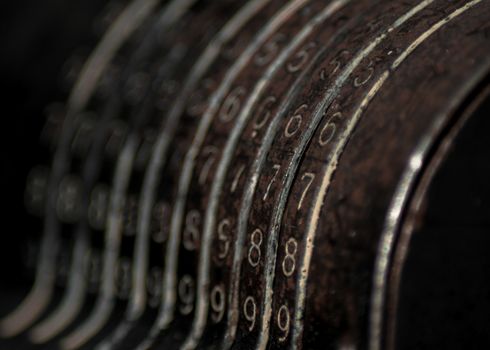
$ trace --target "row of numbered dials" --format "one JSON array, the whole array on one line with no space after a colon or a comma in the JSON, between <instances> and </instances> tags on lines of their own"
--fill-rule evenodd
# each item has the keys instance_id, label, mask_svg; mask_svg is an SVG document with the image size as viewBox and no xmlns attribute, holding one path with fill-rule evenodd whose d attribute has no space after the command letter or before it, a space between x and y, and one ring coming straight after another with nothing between
<instances>
[{"instance_id":1,"label":"row of numbered dials","mask_svg":"<svg viewBox=\"0 0 490 350\"><path fill-rule=\"evenodd\" d=\"M369 104L418 48L447 25L480 8L488 12L483 0L462 1L428 0L393 1L313 0L240 0L236 1L132 0L122 7L89 57L66 71L74 78L69 98L46 107L47 119L40 141L50 151L51 159L40 161L29 174L24 197L27 210L40 218L40 231L31 233L26 246L26 266L35 275L34 284L26 300L2 320L3 336L27 332L32 343L57 346L61 348L140 349L310 349L322 344L341 349L354 349L357 341L344 335L353 321L348 295L336 296L336 286L341 285L331 258L339 234L355 241L355 233L323 227L322 214L333 209L323 205L344 150ZM343 299L343 304L332 310L328 299Z\"/></svg>"}]
</instances>

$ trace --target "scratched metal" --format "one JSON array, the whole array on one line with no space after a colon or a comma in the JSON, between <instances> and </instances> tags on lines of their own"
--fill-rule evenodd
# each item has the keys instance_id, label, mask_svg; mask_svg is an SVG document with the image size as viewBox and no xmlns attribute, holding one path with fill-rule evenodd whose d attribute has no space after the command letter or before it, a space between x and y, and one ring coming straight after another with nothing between
<instances>
[{"instance_id":1,"label":"scratched metal","mask_svg":"<svg viewBox=\"0 0 490 350\"><path fill-rule=\"evenodd\" d=\"M196 293L197 260L200 244L200 228L203 210L196 210L196 206L202 204L197 199L187 204L194 206L184 211L188 194L191 198L198 195L197 191L191 192L188 187L194 166L200 170L196 173L197 183L206 184L209 172L213 170L212 166L219 149L215 148L202 147L203 142L207 141L206 134L212 123L230 123L234 116L229 113L235 113L239 102L235 99L246 92L238 88L232 89L232 83L257 51L289 17L289 13L296 7L300 6L301 2L292 2L285 5L279 1L272 1L262 12L258 19L265 22L264 29L255 35L245 28L238 33L237 42L243 45L244 52L236 60L231 60L226 50L219 58L226 61L213 62L212 69L219 68L216 72L212 70L205 76L201 78L203 83L214 82L221 74L223 82L211 96L209 106L201 109L193 108L184 112L203 115L192 124L188 122L181 124L188 136L175 140L176 144L186 141L185 147L182 153L184 157L182 164L178 163L173 165L182 167L182 176L178 168L171 172L180 177L176 183L175 201L172 211L171 226L164 275L164 283L168 294L164 296L160 329L167 329L160 337L160 342L166 344L176 343L191 329L197 296L200 309L207 300L202 300L203 296ZM193 328L191 338L197 330ZM224 62L229 62L229 65L223 66ZM219 113L214 122L213 117ZM203 154L198 158L198 152ZM198 317L202 317L200 310ZM189 343L190 347L196 346ZM272 17L269 23L266 22Z\"/></svg>"},{"instance_id":2,"label":"scratched metal","mask_svg":"<svg viewBox=\"0 0 490 350\"><path fill-rule=\"evenodd\" d=\"M308 84L299 95L295 97L288 115L278 123L280 131L272 142L271 151L264 155L264 172L259 181L248 219L249 242L245 246L249 252L247 260L253 259L254 248L260 240L254 242L252 236L262 235L266 237L257 249L256 255L263 256L262 265L256 264L264 270L261 288L253 288L252 299L259 300L258 319L260 332L257 346L261 348L266 347L270 328L277 328L279 334L273 339L279 343L284 342L292 331L292 313L289 305L282 300L273 315L272 311L271 298L275 291L271 284L274 279L275 264L280 269L275 280L288 279L296 268L296 258L300 247L295 237L287 237L283 247L284 252L288 250L281 261L276 262L277 244L279 233L278 225L281 219L287 197L305 147L310 141L312 132L318 124L322 115L313 111L323 111L325 107L317 106L323 97L321 90L326 90L326 103L334 97L345 78L360 61L357 57L343 71L341 61L338 66L336 60L346 59L350 55L341 46L352 44L351 40L374 36L372 32L377 30L376 26L379 22L368 16L363 16L361 20L365 27L357 23L352 32L347 34L347 41L340 37L335 40L341 43L336 51L327 49L321 59L332 72L327 72L327 78L324 73L324 65L318 63L310 77L312 88ZM396 11L386 11L380 6L375 6L372 11L379 16L396 16ZM302 173L300 181L306 181L306 188L314 175L307 172L306 179ZM251 274L249 285L257 283L260 279ZM241 293L247 293L252 288L244 286ZM249 265L254 265L249 261L245 271L250 270ZM241 299L246 301L247 295L243 294ZM303 204L300 197L297 207ZM244 313L247 306L244 301ZM330 80L333 87L329 87Z\"/></svg>"},{"instance_id":3,"label":"scratched metal","mask_svg":"<svg viewBox=\"0 0 490 350\"><path fill-rule=\"evenodd\" d=\"M219 203L218 195L221 190L224 176L228 169L229 163L233 156L234 149L239 145L238 138L253 115L250 110L266 89L274 73L280 70L286 61L303 42L306 36L314 26L306 23L298 33L285 33L284 29L280 28L273 38L281 38L289 43L279 48L270 63L266 64L262 62L261 50L255 57L254 62L246 72L248 77L252 76L251 68L256 70L263 76L249 88L245 83L237 88L251 93L241 95L236 98L237 107L233 112L234 125L228 139L218 139L214 137L205 141L209 147L216 147L216 149L223 149L223 153L216 152L216 164L211 171L206 171L206 177L209 177L209 193L201 191L206 199L207 206L204 210L204 218L199 265L198 286L198 305L200 309L194 328L194 333L185 345L194 348L199 340L199 334L203 332L208 317L208 328L214 324L225 321L226 301L232 298L232 289L221 283L209 286L209 268L211 261L211 251L212 236L216 229L220 230L221 242L224 246L220 247L215 258L219 260L225 258L231 252L232 239L227 237L223 230L231 228L231 222L224 221L217 228L214 213ZM326 6L322 3L310 2L307 7L301 8L299 20L304 21L309 21L309 14L320 11L319 17L324 17L332 12L332 8L322 9ZM211 135L215 134L216 130L220 130L227 121L220 120L224 115L220 114L214 122L216 124ZM233 327L233 323L222 322L221 331L230 332L223 326ZM290 19L287 24L289 29L296 24ZM199 182L199 178L194 182L200 185L206 185L206 181ZM203 159L201 175L206 163ZM206 341L212 344L212 338ZM316 25L322 23L318 19ZM229 290L229 296L225 291ZM223 142L222 147L219 142Z\"/></svg>"},{"instance_id":4,"label":"scratched metal","mask_svg":"<svg viewBox=\"0 0 490 350\"><path fill-rule=\"evenodd\" d=\"M238 317L242 306L237 303L240 273L236 263L242 254L244 234L237 234L236 224L247 176L254 176L253 160L260 157L256 152L263 149L262 145L264 136L270 138L271 133L264 133L274 123L276 110L282 99L289 100L294 92L299 89L297 82L304 78L303 72L311 66L318 51L323 49L323 41L327 41L335 29L327 31L325 27L330 21L340 27L344 21L337 21L341 16L336 13L347 2L339 1L326 5L319 2L320 8L315 10L316 3L312 2L301 14L309 18L303 27L280 53L277 58L254 88L254 94L246 101L245 108L240 112L225 149L225 155L218 165L217 173L212 183L211 196L206 213L206 223L204 235L209 235L215 232L212 244L212 250L207 262L201 256L201 264L209 264L208 271L204 270L200 278L207 278L214 287L210 295L211 309L208 322L209 326L202 347L207 346L212 347L215 342L223 342L226 347L230 346L236 333ZM218 288L228 291L227 300L222 302L222 312L216 299ZM225 339L221 339L219 332L223 327L226 320Z\"/></svg>"},{"instance_id":5,"label":"scratched metal","mask_svg":"<svg viewBox=\"0 0 490 350\"><path fill-rule=\"evenodd\" d=\"M302 201L311 189L314 201L312 206L302 210L307 210L306 215L302 216L297 216L298 220L305 220L306 234L302 239L293 237L293 242L288 234L282 240L282 247L279 251L278 260L282 265L277 264L277 273L291 265L295 256L289 258L286 249L290 250L297 246L295 242L302 242L298 247L304 246L305 251L301 263L298 267L297 288L291 295L298 300L292 303L304 303L304 290L308 276L309 258L314 242L314 233L317 228L318 212L332 175L337 165L339 156L365 105L377 90L386 77L382 69L382 57L376 48L372 54L365 58L368 68L362 67L359 73L353 72L350 84L346 84L332 101L329 108L324 112L324 121L313 137L298 174L297 196L290 198L290 206L303 207ZM291 332L297 343L304 326L300 321L303 317L302 305L298 304L294 320L295 324L291 326ZM387 57L385 65L390 63L389 59L396 50L387 44L383 49ZM277 326L279 327L280 304L277 308ZM287 223L283 230L294 232ZM326 154L325 161L314 154ZM357 97L356 94L365 94L365 97ZM352 101L357 98L358 104ZM326 166L321 165L327 160Z\"/></svg>"},{"instance_id":6,"label":"scratched metal","mask_svg":"<svg viewBox=\"0 0 490 350\"><path fill-rule=\"evenodd\" d=\"M453 39L440 44L437 34L429 36L402 62L395 60L387 67L390 77L385 79L386 85L375 94L374 83L365 92L369 106L362 106L360 111L364 114L342 155L328 190L328 194L323 202L316 227L318 232L311 257L310 276L325 276L322 283L314 283L314 277L310 277L306 290L304 346L308 347L345 342L346 346L369 346L373 349L384 348L380 342L382 336L378 318L383 316L378 310L368 318L368 311L372 285L374 281L373 298L379 294L378 275L373 275L378 242L386 220L398 222L399 214L387 216L391 198L396 202L395 189L405 168L410 169L410 155L425 133L433 143L442 125L465 95L488 70L488 51L482 48L487 44L483 31L466 41L464 32L478 31L488 14L488 4L469 3L472 7L464 7L467 2L454 3L446 10L447 3L438 2L435 6L444 6L444 11L433 11L430 16L425 16L408 36L399 36L398 57L403 57L403 51L432 28L439 28L446 38L454 35ZM445 18L459 8L466 10L446 26L434 27L438 23L449 23ZM333 333L317 333L314 329L321 325ZM386 254L386 243L382 241L379 249L382 256ZM322 290L330 291L328 298L319 296ZM412 166L419 167L424 155L420 154L419 162L413 162ZM465 80L469 83L453 85L451 81ZM415 62L419 62L416 71L412 66ZM394 70L393 65L398 62L402 63ZM371 330L369 342L367 330L370 326ZM475 27L465 27L472 21Z\"/></svg>"}]
</instances>

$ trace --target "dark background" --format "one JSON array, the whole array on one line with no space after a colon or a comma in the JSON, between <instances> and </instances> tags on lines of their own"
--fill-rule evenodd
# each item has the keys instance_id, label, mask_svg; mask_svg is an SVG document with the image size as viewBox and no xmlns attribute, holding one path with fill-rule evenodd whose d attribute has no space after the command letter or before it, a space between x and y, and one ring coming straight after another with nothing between
<instances>
[{"instance_id":1,"label":"dark background","mask_svg":"<svg viewBox=\"0 0 490 350\"><path fill-rule=\"evenodd\" d=\"M36 164L50 165L50 150L39 145L40 132L45 120L45 108L49 103L66 101L70 87L69 79L64 79L67 60L75 53L84 56L92 50L102 29L97 27L97 14L102 13L108 1L100 0L24 0L3 2L0 14L0 67L1 101L1 167L0 178L2 189L2 232L0 248L0 268L1 278L0 313L4 316L6 310L15 306L15 301L24 295L31 281L22 268L22 246L26 232L37 232L41 238L42 221L26 213L24 206L24 192L27 173ZM19 288L25 292L19 293Z\"/></svg>"}]
</instances>

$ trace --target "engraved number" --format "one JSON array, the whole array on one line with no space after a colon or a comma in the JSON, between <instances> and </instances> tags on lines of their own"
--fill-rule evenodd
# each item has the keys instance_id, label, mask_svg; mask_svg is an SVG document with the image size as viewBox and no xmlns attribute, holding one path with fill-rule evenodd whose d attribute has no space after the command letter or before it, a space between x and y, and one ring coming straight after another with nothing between
<instances>
[{"instance_id":1,"label":"engraved number","mask_svg":"<svg viewBox=\"0 0 490 350\"><path fill-rule=\"evenodd\" d=\"M273 167L274 173L266 189L266 191L262 199L264 201L267 199L272 185L273 184L280 169L280 165L278 164L274 164Z\"/></svg>"},{"instance_id":2,"label":"engraved number","mask_svg":"<svg viewBox=\"0 0 490 350\"><path fill-rule=\"evenodd\" d=\"M253 129L251 136L253 139L257 134L257 130L261 129L267 122L270 118L271 114L270 106L274 104L277 99L273 96L269 96L264 99L264 100L260 105L258 110L257 115L253 124Z\"/></svg>"},{"instance_id":3,"label":"engraved number","mask_svg":"<svg viewBox=\"0 0 490 350\"><path fill-rule=\"evenodd\" d=\"M367 66L364 70L366 72L364 77L360 76L356 76L354 80L354 85L355 87L359 87L365 84L370 80L373 75L374 71L373 65L373 61L371 60L370 60Z\"/></svg>"},{"instance_id":4,"label":"engraved number","mask_svg":"<svg viewBox=\"0 0 490 350\"><path fill-rule=\"evenodd\" d=\"M242 174L245 169L245 165L242 164L238 169L236 174L231 185L230 189L231 193L233 193L235 192L239 181Z\"/></svg>"},{"instance_id":5,"label":"engraved number","mask_svg":"<svg viewBox=\"0 0 490 350\"><path fill-rule=\"evenodd\" d=\"M279 309L277 315L277 325L279 329L283 332L283 335L278 338L279 341L282 342L287 339L289 333L290 323L290 318L289 311L286 305L282 305Z\"/></svg>"},{"instance_id":6,"label":"engraved number","mask_svg":"<svg viewBox=\"0 0 490 350\"><path fill-rule=\"evenodd\" d=\"M309 106L305 104L302 104L301 106L297 108L293 114L293 116L289 119L284 132L285 136L289 138L296 134L296 133L300 128L302 123L303 117L301 113L302 110L306 110Z\"/></svg>"},{"instance_id":7,"label":"engraved number","mask_svg":"<svg viewBox=\"0 0 490 350\"><path fill-rule=\"evenodd\" d=\"M148 301L148 305L153 308L155 308L159 305L161 297L162 285L162 272L160 268L156 267L152 267L147 277L147 289L149 296Z\"/></svg>"},{"instance_id":8,"label":"engraved number","mask_svg":"<svg viewBox=\"0 0 490 350\"><path fill-rule=\"evenodd\" d=\"M350 52L346 50L342 50L329 64L329 65L334 67L333 68L328 75L325 70L324 68L321 72L321 79L325 81L329 77L333 76L340 68L342 64L343 58L342 60L342 56L346 57L350 55Z\"/></svg>"},{"instance_id":9,"label":"engraved number","mask_svg":"<svg viewBox=\"0 0 490 350\"><path fill-rule=\"evenodd\" d=\"M137 199L133 196L129 196L125 204L124 213L124 228L123 233L128 236L133 236L136 234L137 214L138 204Z\"/></svg>"},{"instance_id":10,"label":"engraved number","mask_svg":"<svg viewBox=\"0 0 490 350\"><path fill-rule=\"evenodd\" d=\"M167 225L169 214L170 209L168 203L164 202L160 202L155 204L153 211L152 234L153 240L157 243L163 243L166 239Z\"/></svg>"},{"instance_id":11,"label":"engraved number","mask_svg":"<svg viewBox=\"0 0 490 350\"><path fill-rule=\"evenodd\" d=\"M261 230L257 228L253 232L251 236L251 244L248 253L248 261L252 267L256 267L259 264L261 256L261 252L260 248L263 240L263 234Z\"/></svg>"},{"instance_id":12,"label":"engraved number","mask_svg":"<svg viewBox=\"0 0 490 350\"><path fill-rule=\"evenodd\" d=\"M250 322L249 328L248 326L249 331L252 331L254 327L256 318L256 309L257 309L255 301L253 297L252 296L248 296L245 301L243 305L243 309L244 315L246 320Z\"/></svg>"},{"instance_id":13,"label":"engraved number","mask_svg":"<svg viewBox=\"0 0 490 350\"><path fill-rule=\"evenodd\" d=\"M285 276L290 277L294 272L296 265L295 254L296 256L297 250L297 242L294 238L290 238L286 243L285 248L285 256L282 262L282 269Z\"/></svg>"},{"instance_id":14,"label":"engraved number","mask_svg":"<svg viewBox=\"0 0 490 350\"><path fill-rule=\"evenodd\" d=\"M286 39L285 35L281 33L277 33L271 40L265 44L258 54L256 55L254 60L255 64L259 66L263 66L269 63L277 53L279 51L281 43Z\"/></svg>"},{"instance_id":15,"label":"engraved number","mask_svg":"<svg viewBox=\"0 0 490 350\"><path fill-rule=\"evenodd\" d=\"M245 90L242 86L238 86L232 91L230 93L226 98L220 110L219 119L223 122L229 122L234 119L237 115L240 109L241 103L240 98L245 94Z\"/></svg>"},{"instance_id":16,"label":"engraved number","mask_svg":"<svg viewBox=\"0 0 490 350\"><path fill-rule=\"evenodd\" d=\"M305 188L300 198L297 208L298 210L301 208L305 197L315 177L315 173L305 172L301 178L302 181L306 179L307 181L306 187Z\"/></svg>"},{"instance_id":17,"label":"engraved number","mask_svg":"<svg viewBox=\"0 0 490 350\"><path fill-rule=\"evenodd\" d=\"M207 156L207 158L205 162L199 175L199 179L198 180L200 185L204 185L207 179L212 166L215 163L218 150L215 146L207 146L203 148L203 154Z\"/></svg>"},{"instance_id":18,"label":"engraved number","mask_svg":"<svg viewBox=\"0 0 490 350\"><path fill-rule=\"evenodd\" d=\"M80 181L77 177L73 176L68 176L61 182L59 191L59 195L57 201L57 212L62 222L72 223L78 220L80 213L81 209L80 205L81 187Z\"/></svg>"},{"instance_id":19,"label":"engraved number","mask_svg":"<svg viewBox=\"0 0 490 350\"><path fill-rule=\"evenodd\" d=\"M310 43L306 44L304 48L296 54L292 60L288 63L287 68L286 68L289 73L293 73L297 72L303 68L303 67L307 62L310 57L309 51L317 46L315 42L308 42Z\"/></svg>"},{"instance_id":20,"label":"engraved number","mask_svg":"<svg viewBox=\"0 0 490 350\"><path fill-rule=\"evenodd\" d=\"M218 253L218 258L220 259L224 259L228 254L230 246L230 238L227 232L231 224L229 219L224 219L219 223L218 228L218 239L220 242Z\"/></svg>"},{"instance_id":21,"label":"engraved number","mask_svg":"<svg viewBox=\"0 0 490 350\"><path fill-rule=\"evenodd\" d=\"M212 310L211 317L213 322L217 323L221 321L223 317L225 309L225 294L223 285L217 285L212 289L210 297L210 302Z\"/></svg>"},{"instance_id":22,"label":"engraved number","mask_svg":"<svg viewBox=\"0 0 490 350\"><path fill-rule=\"evenodd\" d=\"M183 315L187 315L191 313L194 307L195 290L195 286L194 281L192 277L188 275L184 275L180 281L178 288L179 297L182 302L182 305L180 305L180 311Z\"/></svg>"},{"instance_id":23,"label":"engraved number","mask_svg":"<svg viewBox=\"0 0 490 350\"><path fill-rule=\"evenodd\" d=\"M340 112L336 112L327 120L325 124L321 130L320 135L318 141L319 145L323 147L324 146L328 144L333 138L335 135L337 129L337 125L338 119L342 118L342 113Z\"/></svg>"},{"instance_id":24,"label":"engraved number","mask_svg":"<svg viewBox=\"0 0 490 350\"><path fill-rule=\"evenodd\" d=\"M191 251L196 249L199 238L199 227L201 220L201 214L196 210L191 210L186 217L186 223L185 228L183 234L183 244L186 249Z\"/></svg>"}]
</instances>

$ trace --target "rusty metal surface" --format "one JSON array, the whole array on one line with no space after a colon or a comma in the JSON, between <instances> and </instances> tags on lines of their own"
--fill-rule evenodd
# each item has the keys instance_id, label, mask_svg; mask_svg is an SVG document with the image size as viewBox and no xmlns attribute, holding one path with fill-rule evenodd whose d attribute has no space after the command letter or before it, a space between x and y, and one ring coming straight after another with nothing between
<instances>
[{"instance_id":1,"label":"rusty metal surface","mask_svg":"<svg viewBox=\"0 0 490 350\"><path fill-rule=\"evenodd\" d=\"M86 60L69 71L71 93L62 95L63 103L52 104L39 142L42 148L26 181L26 209L40 218L32 225L43 234L25 233L25 241L31 242L26 270L36 277L27 297L0 320L0 346L21 348L72 349L333 349L460 348L462 338L469 349L489 339L479 335L490 324L482 315L471 337L457 333L458 326L468 334L470 321L449 322L455 341L445 341L443 327L426 332L427 323L417 323L409 305L415 305L436 323L438 313L430 314L430 304L466 311L467 296L437 300L414 293L416 284L417 252L438 248L418 241L432 221L431 210L452 199L449 188L459 186L445 166L465 162L450 155L471 152L476 165L488 163L488 143L472 122L486 113L488 77L490 70L490 3L486 0L333 1L314 0L172 1L136 0L117 4L100 42ZM461 233L478 221L478 232L489 232L486 200L480 200L478 217L469 214ZM488 261L481 252L473 270L487 271ZM478 181L486 192L484 166L476 178L465 178L465 182ZM470 149L471 131L480 140L478 152ZM461 199L471 201L478 195L454 190ZM448 226L454 214L449 211L438 218ZM490 287L482 282L473 292L483 294ZM432 260L435 274L445 267ZM443 180L451 184L434 193Z\"/></svg>"}]
</instances>

